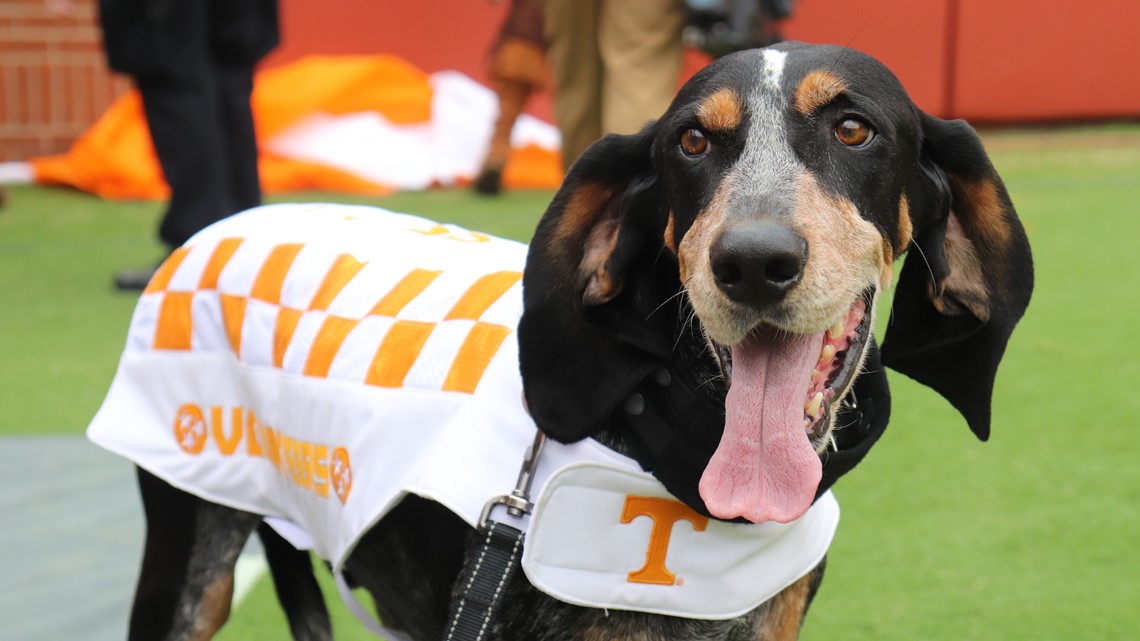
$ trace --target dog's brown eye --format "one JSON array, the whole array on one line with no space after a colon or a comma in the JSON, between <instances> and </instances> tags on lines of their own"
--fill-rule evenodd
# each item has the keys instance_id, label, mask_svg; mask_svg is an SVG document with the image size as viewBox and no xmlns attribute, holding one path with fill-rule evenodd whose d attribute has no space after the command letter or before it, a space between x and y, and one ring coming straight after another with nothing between
<instances>
[{"instance_id":1,"label":"dog's brown eye","mask_svg":"<svg viewBox=\"0 0 1140 641\"><path fill-rule=\"evenodd\" d=\"M845 145L856 147L866 145L874 136L873 130L863 121L853 118L847 118L838 123L835 128L835 134L838 140Z\"/></svg>"},{"instance_id":2,"label":"dog's brown eye","mask_svg":"<svg viewBox=\"0 0 1140 641\"><path fill-rule=\"evenodd\" d=\"M684 153L689 156L698 156L704 154L708 149L709 144L707 138L702 132L697 129L688 129L682 134L680 142L681 148Z\"/></svg>"}]
</instances>

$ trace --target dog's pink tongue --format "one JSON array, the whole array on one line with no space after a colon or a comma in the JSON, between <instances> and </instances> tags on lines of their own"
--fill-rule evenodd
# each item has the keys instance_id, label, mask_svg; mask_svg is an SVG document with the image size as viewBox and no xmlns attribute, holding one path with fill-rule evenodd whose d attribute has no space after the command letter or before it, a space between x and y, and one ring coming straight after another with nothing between
<instances>
[{"instance_id":1,"label":"dog's pink tongue","mask_svg":"<svg viewBox=\"0 0 1140 641\"><path fill-rule=\"evenodd\" d=\"M801 516L812 504L822 473L821 461L809 441L804 426L804 404L812 370L818 360L823 334L807 336L783 335L777 338L774 331L755 332L732 349L732 381L726 400L726 418L723 436L700 481L700 494L711 515L726 519L741 517L756 523L768 521L789 522Z\"/></svg>"}]
</instances>

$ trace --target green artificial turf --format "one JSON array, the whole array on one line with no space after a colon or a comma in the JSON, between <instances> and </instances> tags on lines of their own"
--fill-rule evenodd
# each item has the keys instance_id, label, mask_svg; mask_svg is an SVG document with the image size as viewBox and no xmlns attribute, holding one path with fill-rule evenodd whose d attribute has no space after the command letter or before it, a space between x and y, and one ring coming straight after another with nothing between
<instances>
[{"instance_id":1,"label":"green artificial turf","mask_svg":"<svg viewBox=\"0 0 1140 641\"><path fill-rule=\"evenodd\" d=\"M266 574L252 589L216 637L216 641L284 641L290 639L289 630L285 615L277 601L271 578ZM335 583L330 572L319 562L314 562L314 571L322 590L330 614L334 638L338 641L375 641L377 637L368 632L341 602ZM366 591L358 589L355 593L357 598L366 608L370 607L371 599Z\"/></svg>"},{"instance_id":2,"label":"green artificial turf","mask_svg":"<svg viewBox=\"0 0 1140 641\"><path fill-rule=\"evenodd\" d=\"M135 298L111 291L112 275L117 269L155 264L161 253L151 233L160 205L156 203L112 203L69 190L20 187L8 189L8 203L0 212L0 434L80 433L97 408L115 370Z\"/></svg>"},{"instance_id":3,"label":"green artificial turf","mask_svg":"<svg viewBox=\"0 0 1140 641\"><path fill-rule=\"evenodd\" d=\"M1027 227L1036 263L1037 285L1028 314L1015 333L996 383L992 437L988 443L977 443L962 420L939 396L901 376L892 375L893 415L889 430L863 464L836 486L844 516L829 558L827 576L804 628L803 639L970 640L1130 638L1140 627L1140 468L1136 438L1140 399L1132 390L1140 373L1140 360L1131 341L1137 329L1140 256L1134 239L1140 234L1140 127L1116 126L1111 128L990 134L986 143ZM14 188L0 221L0 433L80 433L109 384L132 307L132 297L111 291L113 271L154 261L160 251L150 238L161 206L153 203L111 203L59 189ZM480 199L464 191L434 191L376 200L309 195L289 199L370 202L520 239L527 237L550 192L511 194L505 199ZM271 583L264 577L237 610L223 639L286 639L284 620L273 600ZM327 600L336 614L339 639L369 639L329 590Z\"/></svg>"}]
</instances>

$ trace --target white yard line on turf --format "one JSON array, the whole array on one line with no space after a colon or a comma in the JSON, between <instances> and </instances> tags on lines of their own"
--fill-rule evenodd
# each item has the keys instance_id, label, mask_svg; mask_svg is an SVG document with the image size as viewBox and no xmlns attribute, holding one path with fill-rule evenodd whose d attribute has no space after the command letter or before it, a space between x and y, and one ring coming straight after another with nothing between
<instances>
[{"instance_id":1,"label":"white yard line on turf","mask_svg":"<svg viewBox=\"0 0 1140 641\"><path fill-rule=\"evenodd\" d=\"M236 608L257 582L266 572L268 568L263 552L242 554L237 561L234 573L234 588L232 602L232 608Z\"/></svg>"}]
</instances>

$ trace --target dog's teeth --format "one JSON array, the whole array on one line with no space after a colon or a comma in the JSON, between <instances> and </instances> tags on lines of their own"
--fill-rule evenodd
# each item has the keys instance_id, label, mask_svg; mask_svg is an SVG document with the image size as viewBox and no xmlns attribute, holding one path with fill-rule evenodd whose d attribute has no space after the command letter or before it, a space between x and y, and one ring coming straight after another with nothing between
<instances>
[{"instance_id":1,"label":"dog's teeth","mask_svg":"<svg viewBox=\"0 0 1140 641\"><path fill-rule=\"evenodd\" d=\"M824 362L830 361L834 357L836 353L836 349L834 345L829 344L824 346L821 352L820 360Z\"/></svg>"},{"instance_id":2,"label":"dog's teeth","mask_svg":"<svg viewBox=\"0 0 1140 641\"><path fill-rule=\"evenodd\" d=\"M844 332L845 327L843 322L839 321L828 329L827 334L828 338L837 339L844 335L845 331Z\"/></svg>"},{"instance_id":3,"label":"dog's teeth","mask_svg":"<svg viewBox=\"0 0 1140 641\"><path fill-rule=\"evenodd\" d=\"M813 369L810 380L813 384L818 382L822 376L822 372L818 369Z\"/></svg>"},{"instance_id":4,"label":"dog's teeth","mask_svg":"<svg viewBox=\"0 0 1140 641\"><path fill-rule=\"evenodd\" d=\"M805 406L805 413L810 417L817 418L822 406L823 398L823 392L817 392Z\"/></svg>"}]
</instances>

